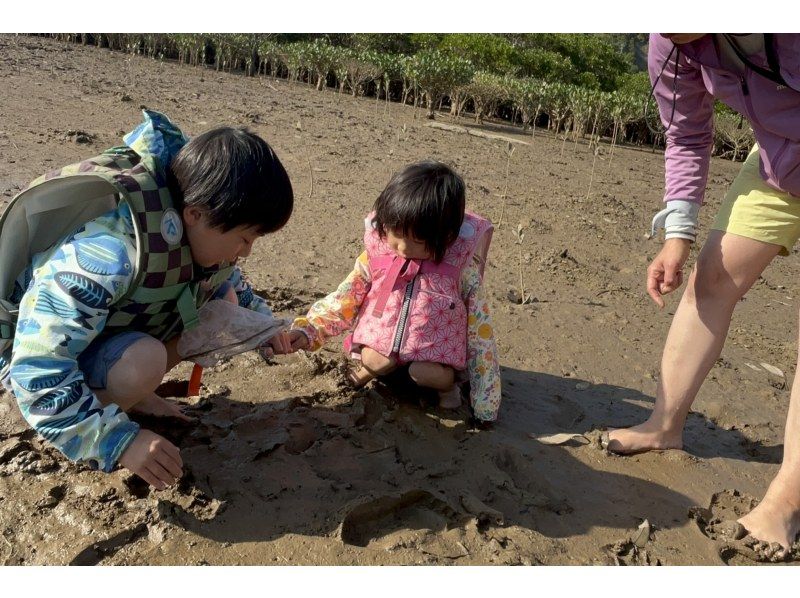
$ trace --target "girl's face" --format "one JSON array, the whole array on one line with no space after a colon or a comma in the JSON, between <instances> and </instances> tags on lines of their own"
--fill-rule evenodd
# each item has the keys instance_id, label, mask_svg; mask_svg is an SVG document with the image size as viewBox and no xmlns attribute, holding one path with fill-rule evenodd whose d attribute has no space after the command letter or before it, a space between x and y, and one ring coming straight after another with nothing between
<instances>
[{"instance_id":1,"label":"girl's face","mask_svg":"<svg viewBox=\"0 0 800 598\"><path fill-rule=\"evenodd\" d=\"M395 254L404 259L431 259L431 254L426 247L425 243L410 236L404 236L402 231L386 229L386 242Z\"/></svg>"}]
</instances>

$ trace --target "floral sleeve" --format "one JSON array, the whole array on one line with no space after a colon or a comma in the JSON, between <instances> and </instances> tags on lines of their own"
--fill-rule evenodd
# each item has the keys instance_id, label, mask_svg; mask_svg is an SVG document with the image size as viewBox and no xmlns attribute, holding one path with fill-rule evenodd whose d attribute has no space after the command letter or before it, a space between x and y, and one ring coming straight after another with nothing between
<instances>
[{"instance_id":1,"label":"floral sleeve","mask_svg":"<svg viewBox=\"0 0 800 598\"><path fill-rule=\"evenodd\" d=\"M464 270L461 281L462 291L468 310L468 372L470 384L470 403L477 419L485 421L496 420L501 400L501 386L499 360L488 305L484 295L482 282L477 265L473 264Z\"/></svg>"},{"instance_id":2,"label":"floral sleeve","mask_svg":"<svg viewBox=\"0 0 800 598\"><path fill-rule=\"evenodd\" d=\"M296 318L291 328L302 331L309 338L309 349L315 351L322 347L326 338L337 335L352 328L358 315L359 309L369 289L371 279L369 273L367 252L363 252L357 259L353 270L334 292L314 303L305 317Z\"/></svg>"}]
</instances>

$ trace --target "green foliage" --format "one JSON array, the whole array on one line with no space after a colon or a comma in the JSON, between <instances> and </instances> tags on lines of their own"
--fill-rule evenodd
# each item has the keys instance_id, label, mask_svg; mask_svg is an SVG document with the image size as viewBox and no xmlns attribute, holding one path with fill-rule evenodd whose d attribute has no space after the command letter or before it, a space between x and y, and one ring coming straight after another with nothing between
<instances>
[{"instance_id":1,"label":"green foliage","mask_svg":"<svg viewBox=\"0 0 800 598\"><path fill-rule=\"evenodd\" d=\"M651 87L651 83L647 72L639 72L635 73L627 73L621 76L618 80L618 85L617 90L623 93L637 95L642 97L642 101L649 95Z\"/></svg>"},{"instance_id":2,"label":"green foliage","mask_svg":"<svg viewBox=\"0 0 800 598\"><path fill-rule=\"evenodd\" d=\"M477 121L492 117L504 106L513 110L512 123L520 116L523 127L545 122L556 133L572 134L575 139L590 132L594 141L602 135L641 142L654 140L644 123L644 105L651 89L647 72L636 71L629 56L640 51L647 34L338 34L207 34L67 33L53 35L60 40L99 46L158 59L172 58L198 66L213 58L216 70L244 69L249 75L258 72L316 83L318 90L324 88L333 72L341 91L349 87L353 95L372 93L389 98L390 83L403 81L403 102L412 91L417 105L424 96L430 118L442 97L450 97L451 113L457 116L471 101ZM720 103L716 103L715 153L736 159L744 157L753 143L752 132L739 115ZM657 110L652 101L647 120L658 121Z\"/></svg>"},{"instance_id":3,"label":"green foliage","mask_svg":"<svg viewBox=\"0 0 800 598\"><path fill-rule=\"evenodd\" d=\"M383 54L401 54L403 55L413 53L414 47L408 34L359 33L351 35L350 45L354 49L360 51L372 51Z\"/></svg>"},{"instance_id":4,"label":"green foliage","mask_svg":"<svg viewBox=\"0 0 800 598\"><path fill-rule=\"evenodd\" d=\"M474 73L474 68L470 61L436 49L419 51L406 62L406 76L425 94L428 108L428 117L433 119L435 107L441 97L448 92L469 83Z\"/></svg>"},{"instance_id":5,"label":"green foliage","mask_svg":"<svg viewBox=\"0 0 800 598\"><path fill-rule=\"evenodd\" d=\"M439 48L442 40L445 36L445 34L437 33L413 33L408 35L408 40L410 53L415 53L424 50L431 50Z\"/></svg>"},{"instance_id":6,"label":"green foliage","mask_svg":"<svg viewBox=\"0 0 800 598\"><path fill-rule=\"evenodd\" d=\"M503 74L512 72L516 67L515 59L516 49L508 40L499 35L483 33L473 34L458 33L444 35L439 44L439 49L469 60L477 70Z\"/></svg>"},{"instance_id":7,"label":"green foliage","mask_svg":"<svg viewBox=\"0 0 800 598\"><path fill-rule=\"evenodd\" d=\"M617 81L620 76L632 70L632 66L628 59L607 40L596 34L531 33L533 34L510 34L506 36L519 48L538 48L559 54L569 59L574 68L574 73L593 73L601 90L611 91L617 88ZM565 82L576 82L575 79L561 79Z\"/></svg>"},{"instance_id":8,"label":"green foliage","mask_svg":"<svg viewBox=\"0 0 800 598\"><path fill-rule=\"evenodd\" d=\"M516 74L521 77L532 77L545 80L554 80L566 82L573 81L575 74L575 69L569 58L554 51L536 47L529 48L518 48L513 57Z\"/></svg>"},{"instance_id":9,"label":"green foliage","mask_svg":"<svg viewBox=\"0 0 800 598\"><path fill-rule=\"evenodd\" d=\"M499 103L511 98L511 89L506 78L496 74L483 71L477 71L469 84L464 87L464 95L473 102L476 121L481 123L484 118L491 116L495 111Z\"/></svg>"}]
</instances>

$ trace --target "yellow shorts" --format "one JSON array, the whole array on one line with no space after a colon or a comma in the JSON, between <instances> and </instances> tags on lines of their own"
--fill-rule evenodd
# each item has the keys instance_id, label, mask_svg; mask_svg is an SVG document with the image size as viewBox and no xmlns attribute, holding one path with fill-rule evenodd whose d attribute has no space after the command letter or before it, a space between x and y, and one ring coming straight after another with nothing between
<instances>
[{"instance_id":1,"label":"yellow shorts","mask_svg":"<svg viewBox=\"0 0 800 598\"><path fill-rule=\"evenodd\" d=\"M751 151L727 193L712 225L712 229L735 234L756 240L782 246L779 255L788 255L800 235L800 200L787 193L773 189L766 184L760 175L758 146L756 145Z\"/></svg>"}]
</instances>

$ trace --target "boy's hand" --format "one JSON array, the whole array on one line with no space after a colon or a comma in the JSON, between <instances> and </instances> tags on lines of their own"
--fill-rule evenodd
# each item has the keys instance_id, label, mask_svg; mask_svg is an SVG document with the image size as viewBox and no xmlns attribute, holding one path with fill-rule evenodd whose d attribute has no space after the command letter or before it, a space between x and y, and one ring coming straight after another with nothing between
<instances>
[{"instance_id":1,"label":"boy's hand","mask_svg":"<svg viewBox=\"0 0 800 598\"><path fill-rule=\"evenodd\" d=\"M124 452L119 460L119 464L137 475L156 489L163 490L180 478L182 474L182 462L179 449L165 438L149 430L141 429L131 444Z\"/></svg>"},{"instance_id":2,"label":"boy's hand","mask_svg":"<svg viewBox=\"0 0 800 598\"><path fill-rule=\"evenodd\" d=\"M288 332L282 332L276 335L263 345L260 349L264 356L268 358L278 354L288 354L307 347L308 341L307 336L298 330L293 330Z\"/></svg>"}]
</instances>

